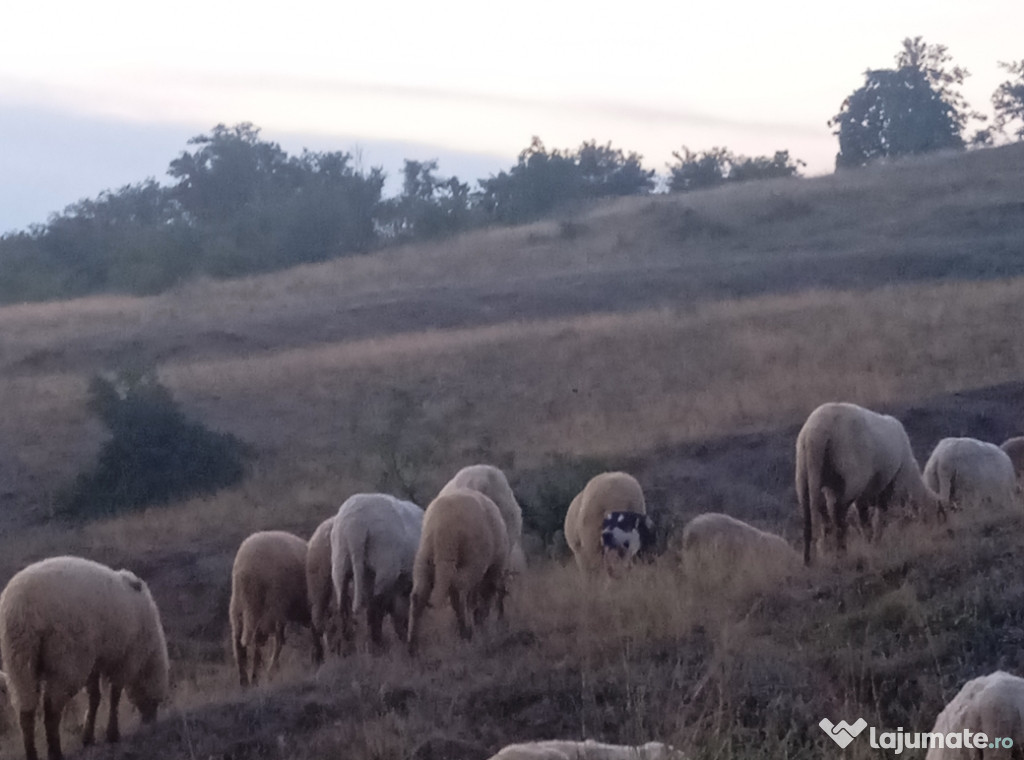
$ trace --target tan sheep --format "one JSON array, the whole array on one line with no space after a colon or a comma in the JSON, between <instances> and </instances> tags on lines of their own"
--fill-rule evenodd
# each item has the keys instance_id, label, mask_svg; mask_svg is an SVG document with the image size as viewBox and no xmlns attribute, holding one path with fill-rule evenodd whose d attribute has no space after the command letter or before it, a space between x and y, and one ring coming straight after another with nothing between
<instances>
[{"instance_id":1,"label":"tan sheep","mask_svg":"<svg viewBox=\"0 0 1024 760\"><path fill-rule=\"evenodd\" d=\"M321 523L315 530L308 543L306 559L306 579L310 610L310 616L314 639L314 655L318 663L322 662L325 645L337 653L340 641L337 628L337 608L334 602L334 590L331 569L331 530L335 519L333 515Z\"/></svg>"},{"instance_id":2,"label":"tan sheep","mask_svg":"<svg viewBox=\"0 0 1024 760\"><path fill-rule=\"evenodd\" d=\"M804 562L810 564L813 532L812 517L820 519L823 540L827 542L834 528L836 548L841 553L845 551L848 508L855 503L863 526L869 526L871 506L883 512L892 504L904 503L945 517L945 504L925 484L903 425L892 416L879 414L851 403L826 403L814 410L801 429L796 442L796 489L804 524Z\"/></svg>"},{"instance_id":3,"label":"tan sheep","mask_svg":"<svg viewBox=\"0 0 1024 760\"><path fill-rule=\"evenodd\" d=\"M603 565L602 522L609 512L632 512L646 514L646 505L642 489L636 479L624 472L606 472L592 478L570 504L564 522L565 538L580 569L589 574L599 571Z\"/></svg>"},{"instance_id":4,"label":"tan sheep","mask_svg":"<svg viewBox=\"0 0 1024 760\"><path fill-rule=\"evenodd\" d=\"M285 638L285 627L290 622L311 627L310 607L306 579L307 542L295 535L281 531L266 531L252 534L241 543L235 558L232 573L232 591L229 612L234 655L241 685L246 687L250 682L247 660L249 649L252 654L251 684L256 684L261 664L261 647L271 635L274 640L267 673L275 671ZM314 649L319 645L319 636L314 632Z\"/></svg>"},{"instance_id":5,"label":"tan sheep","mask_svg":"<svg viewBox=\"0 0 1024 760\"><path fill-rule=\"evenodd\" d=\"M86 746L94 742L96 715L100 700L100 678L110 683L109 719L105 738L112 743L119 740L118 710L122 689L139 710L144 724L155 720L159 704L168 696L168 655L159 613L146 584L127 569L117 571L91 560L65 556L38 561L15 574L0 595L0 651L6 671L4 679L11 703L18 714L27 760L38 760L35 745L35 714L41 691L49 760L60 760L62 756L59 727L62 711L69 700L85 686L88 696L88 707L82 741Z\"/></svg>"},{"instance_id":6,"label":"tan sheep","mask_svg":"<svg viewBox=\"0 0 1024 760\"><path fill-rule=\"evenodd\" d=\"M412 589L413 567L421 536L424 511L416 504L385 494L355 494L342 504L335 518L331 539L332 584L339 612L343 637L350 646L354 639L353 614L365 609L372 643L379 649L384 645L382 628L385 615L389 615L396 634L401 641L406 639L408 627L409 596Z\"/></svg>"},{"instance_id":7,"label":"tan sheep","mask_svg":"<svg viewBox=\"0 0 1024 760\"><path fill-rule=\"evenodd\" d=\"M408 638L409 654L415 655L418 643L419 628L424 610L435 591L449 599L454 611L460 635L467 640L472 637L472 624L467 618L467 609L473 616L473 622L480 625L487 616L492 601L496 601L499 619L503 614L504 584L509 541L501 514L493 501L478 491L466 489L456 489L435 498L428 507L424 515L421 540L415 557Z\"/></svg>"},{"instance_id":8,"label":"tan sheep","mask_svg":"<svg viewBox=\"0 0 1024 760\"><path fill-rule=\"evenodd\" d=\"M1009 438L1000 447L1009 457L1013 465L1018 480L1024 482L1024 436Z\"/></svg>"},{"instance_id":9,"label":"tan sheep","mask_svg":"<svg viewBox=\"0 0 1024 760\"><path fill-rule=\"evenodd\" d=\"M521 573L526 569L525 554L522 547L522 511L503 471L491 465L479 464L462 468L442 489L439 496L458 488L466 488L480 492L492 500L498 508L505 524L510 544L510 553L508 567L512 572Z\"/></svg>"},{"instance_id":10,"label":"tan sheep","mask_svg":"<svg viewBox=\"0 0 1024 760\"><path fill-rule=\"evenodd\" d=\"M1013 507L1017 505L1018 495L1017 480L1012 461L1005 451L996 445L971 438L944 438L937 444L925 466L923 475L925 484L953 508Z\"/></svg>"},{"instance_id":11,"label":"tan sheep","mask_svg":"<svg viewBox=\"0 0 1024 760\"><path fill-rule=\"evenodd\" d=\"M488 760L685 760L683 753L666 744L655 742L650 742L639 746L615 745L596 742L591 740L583 741L573 741L552 740L507 745Z\"/></svg>"},{"instance_id":12,"label":"tan sheep","mask_svg":"<svg viewBox=\"0 0 1024 760\"><path fill-rule=\"evenodd\" d=\"M795 573L801 565L798 552L779 536L759 529L725 514L705 513L694 518L685 526L682 535L682 557L684 573L689 581L696 587L715 592L732 591L741 592L776 582Z\"/></svg>"},{"instance_id":13,"label":"tan sheep","mask_svg":"<svg viewBox=\"0 0 1024 760\"><path fill-rule=\"evenodd\" d=\"M932 733L957 733L963 735L964 730L987 735L984 747L964 748L930 747L925 760L990 760L1020 757L1020 749L1024 742L1024 679L1000 671L968 681L937 717ZM1013 747L988 748L987 744L996 738L1011 739Z\"/></svg>"}]
</instances>

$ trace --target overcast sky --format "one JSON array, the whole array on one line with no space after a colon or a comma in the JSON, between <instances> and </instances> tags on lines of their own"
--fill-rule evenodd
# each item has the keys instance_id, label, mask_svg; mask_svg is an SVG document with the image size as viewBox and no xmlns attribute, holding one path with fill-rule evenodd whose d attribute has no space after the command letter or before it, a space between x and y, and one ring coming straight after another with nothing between
<instances>
[{"instance_id":1,"label":"overcast sky","mask_svg":"<svg viewBox=\"0 0 1024 760\"><path fill-rule=\"evenodd\" d=\"M838 143L826 124L848 94L862 84L864 69L890 67L904 37L917 35L947 45L956 62L973 72L964 90L973 107L988 112L990 94L1006 77L995 62L1024 59L1024 2L1020 0L869 0L847 4L791 0L670 4L641 0L616 5L551 0L390 2L320 4L301 0L278 4L181 0L157 5L124 0L40 2L6 6L0 32L0 232L42 221L71 202L151 175L163 179L168 164L192 137L219 123L253 122L290 153L310 149L358 151L365 166L380 165L396 176L403 158L440 158L440 172L474 180L510 166L535 133L550 147L575 147L589 138L642 153L648 166L661 172L682 144L698 150L720 145L750 156L786 149L806 162L809 175L831 172Z\"/></svg>"}]
</instances>

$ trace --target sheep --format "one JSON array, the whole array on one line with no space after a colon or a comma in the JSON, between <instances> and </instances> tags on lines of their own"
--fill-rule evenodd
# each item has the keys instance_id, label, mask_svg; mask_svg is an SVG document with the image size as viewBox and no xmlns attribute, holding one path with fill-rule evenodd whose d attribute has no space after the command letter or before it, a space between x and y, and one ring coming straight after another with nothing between
<instances>
[{"instance_id":1,"label":"sheep","mask_svg":"<svg viewBox=\"0 0 1024 760\"><path fill-rule=\"evenodd\" d=\"M883 512L892 503L910 503L945 518L945 504L925 484L903 425L892 416L879 414L851 403L824 403L810 414L797 436L795 478L797 495L804 522L804 562L811 563L812 515L820 516L823 539L827 540L834 527L837 551L844 554L846 546L846 513L854 503L865 529L869 523L869 510L873 505Z\"/></svg>"},{"instance_id":2,"label":"sheep","mask_svg":"<svg viewBox=\"0 0 1024 760\"><path fill-rule=\"evenodd\" d=\"M349 646L354 639L353 614L365 608L372 642L378 649L383 645L382 625L385 614L390 615L396 635L404 642L408 628L409 595L411 591L413 566L421 535L424 513L416 504L384 494L356 494L343 503L335 517L331 540L331 562L334 593L342 623L342 634Z\"/></svg>"},{"instance_id":3,"label":"sheep","mask_svg":"<svg viewBox=\"0 0 1024 760\"><path fill-rule=\"evenodd\" d=\"M725 590L741 591L775 582L793 574L800 565L799 553L781 537L759 529L728 515L719 513L704 513L690 520L684 528L682 535L682 561L684 573L691 585L718 592Z\"/></svg>"},{"instance_id":4,"label":"sheep","mask_svg":"<svg viewBox=\"0 0 1024 760\"><path fill-rule=\"evenodd\" d=\"M110 682L107 742L119 741L118 710L122 689L139 710L144 724L155 721L159 705L168 697L168 653L159 612L146 584L129 570L115 570L91 560L62 555L34 563L15 574L0 595L0 651L6 671L4 681L11 703L19 715L26 760L38 760L35 744L35 716L39 695L43 692L43 718L50 760L62 759L59 725L64 705L85 686L89 701L82 741L87 746L94 742L96 715L101 698L100 677Z\"/></svg>"},{"instance_id":5,"label":"sheep","mask_svg":"<svg viewBox=\"0 0 1024 760\"><path fill-rule=\"evenodd\" d=\"M930 746L925 760L953 760L957 758L971 758L975 760L992 760L999 758L1020 757L1020 748L1024 741L1024 679L1000 671L969 680L938 715L932 733L963 733L966 729L973 733L986 733L989 742L997 737L1012 739L1013 748L956 748Z\"/></svg>"},{"instance_id":6,"label":"sheep","mask_svg":"<svg viewBox=\"0 0 1024 760\"><path fill-rule=\"evenodd\" d=\"M573 741L551 740L507 745L488 760L685 760L684 754L669 745L657 742L651 742L638 746L629 746L606 744L590 740L582 741Z\"/></svg>"},{"instance_id":7,"label":"sheep","mask_svg":"<svg viewBox=\"0 0 1024 760\"><path fill-rule=\"evenodd\" d=\"M1024 435L1007 439L1000 447L1009 457L1014 467L1016 475L1019 480L1024 481Z\"/></svg>"},{"instance_id":8,"label":"sheep","mask_svg":"<svg viewBox=\"0 0 1024 760\"><path fill-rule=\"evenodd\" d=\"M505 577L509 543L504 521L498 508L491 499L478 491L466 489L454 489L433 499L424 515L420 544L415 556L410 618L407 637L408 653L414 656L417 652L419 628L422 615L435 589L448 597L453 608L461 638L468 640L472 638L472 626L466 615L467 609L473 614L473 622L480 625L488 614L491 602L496 600L499 620L503 615L503 598L505 594Z\"/></svg>"},{"instance_id":9,"label":"sheep","mask_svg":"<svg viewBox=\"0 0 1024 760\"><path fill-rule=\"evenodd\" d=\"M622 472L606 472L592 478L570 504L564 522L564 535L578 566L585 574L591 574L600 569L604 558L602 538L602 526L606 515L612 512L633 512L646 515L645 499L639 483L629 474Z\"/></svg>"},{"instance_id":10,"label":"sheep","mask_svg":"<svg viewBox=\"0 0 1024 760\"><path fill-rule=\"evenodd\" d=\"M925 484L953 508L967 507L977 509L987 505L998 506L1014 506L1017 502L1018 492L1016 475L1012 461L1005 451L996 445L970 438L944 438L936 446L926 464L923 475Z\"/></svg>"},{"instance_id":11,"label":"sheep","mask_svg":"<svg viewBox=\"0 0 1024 760\"><path fill-rule=\"evenodd\" d=\"M292 622L312 628L306 577L307 542L299 537L283 531L265 531L252 534L241 543L235 558L232 573L232 590L229 611L234 656L241 686L256 685L261 664L261 647L269 636L275 638L267 671L269 675L276 669L285 638L285 624ZM252 671L250 680L247 667L247 654L252 649ZM318 650L321 639L313 630L314 652Z\"/></svg>"},{"instance_id":12,"label":"sheep","mask_svg":"<svg viewBox=\"0 0 1024 760\"><path fill-rule=\"evenodd\" d=\"M462 468L440 491L439 496L458 488L466 488L480 492L492 500L498 508L505 524L510 545L508 568L514 573L524 572L526 565L525 553L522 547L522 511L503 471L491 465L477 464Z\"/></svg>"},{"instance_id":13,"label":"sheep","mask_svg":"<svg viewBox=\"0 0 1024 760\"><path fill-rule=\"evenodd\" d=\"M336 516L332 515L321 523L315 530L308 543L305 571L310 610L310 616L314 639L314 657L319 665L323 660L325 642L333 651L338 651L335 623L336 607L333 603L334 595L331 566L331 531Z\"/></svg>"}]
</instances>

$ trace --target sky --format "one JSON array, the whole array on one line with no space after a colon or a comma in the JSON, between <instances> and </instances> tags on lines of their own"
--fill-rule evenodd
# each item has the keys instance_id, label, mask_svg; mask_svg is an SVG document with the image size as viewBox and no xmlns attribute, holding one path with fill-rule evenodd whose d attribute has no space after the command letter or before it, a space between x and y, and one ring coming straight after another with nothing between
<instances>
[{"instance_id":1,"label":"sky","mask_svg":"<svg viewBox=\"0 0 1024 760\"><path fill-rule=\"evenodd\" d=\"M186 0L155 4L123 0L11 3L0 26L0 233L38 223L77 200L150 177L162 179L171 160L189 147L186 141L220 123L251 122L291 154L308 149L353 151L364 166L383 166L395 183L403 158L439 160L439 173L473 181L509 167L535 134L550 148L574 148L591 139L643 155L646 166L662 173L681 145L697 151L722 145L742 155L769 155L782 148L806 162L807 175L831 173L838 144L827 123L870 68L890 68L905 36L947 45L955 62L973 73L962 90L973 107L988 113L990 94L1006 76L996 61L1024 60L1024 3L1019 0L862 0L857 5L798 0L667 3L642 0L619 4L549 0L332 3L293 0L286 4Z\"/></svg>"}]
</instances>

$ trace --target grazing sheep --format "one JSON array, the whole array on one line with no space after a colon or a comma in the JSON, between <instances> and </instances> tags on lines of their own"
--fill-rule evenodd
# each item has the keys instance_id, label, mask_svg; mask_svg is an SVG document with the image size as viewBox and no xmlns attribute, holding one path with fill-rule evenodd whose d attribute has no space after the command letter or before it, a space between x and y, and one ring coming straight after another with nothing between
<instances>
[{"instance_id":1,"label":"grazing sheep","mask_svg":"<svg viewBox=\"0 0 1024 760\"><path fill-rule=\"evenodd\" d=\"M1024 436L1020 436L1011 438L1004 442L1000 447L1009 457L1014 467L1015 472L1018 479L1024 481Z\"/></svg>"},{"instance_id":2,"label":"grazing sheep","mask_svg":"<svg viewBox=\"0 0 1024 760\"><path fill-rule=\"evenodd\" d=\"M504 585L509 542L501 514L492 500L478 491L466 489L456 489L435 498L428 507L424 515L421 540L415 557L408 638L409 654L415 655L418 643L418 629L423 612L435 590L448 597L455 613L460 635L467 640L472 637L472 628L467 616L467 608L473 615L473 622L480 625L487 616L492 600L496 600L499 619L503 616Z\"/></svg>"},{"instance_id":3,"label":"grazing sheep","mask_svg":"<svg viewBox=\"0 0 1024 760\"><path fill-rule=\"evenodd\" d=\"M252 665L251 684L256 684L261 664L261 647L271 635L274 639L268 673L275 671L285 638L286 623L292 622L311 627L311 619L306 577L307 542L295 535L281 531L266 531L252 534L241 543L235 558L232 573L232 591L229 612L234 654L241 684L244 688L250 681L247 669L247 653L252 648ZM319 649L320 637L313 631L314 651Z\"/></svg>"},{"instance_id":4,"label":"grazing sheep","mask_svg":"<svg viewBox=\"0 0 1024 760\"><path fill-rule=\"evenodd\" d=\"M84 745L93 744L97 710L101 699L100 677L110 682L107 741L119 740L118 710L122 689L140 712L144 724L156 719L158 706L168 695L168 654L159 613L146 584L127 569L117 571L87 559L63 556L43 560L18 571L0 595L0 651L6 671L4 679L8 695L19 718L27 760L37 760L35 741L35 713L41 691L43 695L44 724L50 760L62 759L59 726L64 705L85 686L89 702L83 736Z\"/></svg>"},{"instance_id":5,"label":"grazing sheep","mask_svg":"<svg viewBox=\"0 0 1024 760\"><path fill-rule=\"evenodd\" d=\"M944 438L937 444L926 464L923 477L927 486L938 494L951 508L964 507L979 509L987 506L1006 507L1017 505L1017 480L1012 461L1003 449L993 444L970 438Z\"/></svg>"},{"instance_id":6,"label":"grazing sheep","mask_svg":"<svg viewBox=\"0 0 1024 760\"><path fill-rule=\"evenodd\" d=\"M646 506L642 490L638 482L631 475L621 472L606 472L592 478L570 504L564 522L565 537L580 569L586 573L594 573L602 567L604 551L602 539L602 525L607 514L614 512L633 512L646 515Z\"/></svg>"},{"instance_id":7,"label":"grazing sheep","mask_svg":"<svg viewBox=\"0 0 1024 760\"><path fill-rule=\"evenodd\" d=\"M850 505L855 503L863 526L868 527L872 505L884 512L893 503L910 503L919 510L934 511L941 517L945 517L945 504L925 484L903 425L895 417L879 414L851 403L825 403L812 412L799 433L796 444L796 489L804 523L804 562L811 562L812 516L820 517L823 540L828 540L834 527L837 550L841 553L846 549L846 516Z\"/></svg>"},{"instance_id":8,"label":"grazing sheep","mask_svg":"<svg viewBox=\"0 0 1024 760\"><path fill-rule=\"evenodd\" d=\"M382 624L385 615L390 615L395 632L401 641L406 639L408 624L409 597L412 587L412 571L421 535L424 512L418 505L384 494L357 494L346 500L337 512L331 537L331 563L334 592L342 624L342 634L349 645L354 639L353 614L365 608L372 642L377 648L383 645Z\"/></svg>"},{"instance_id":9,"label":"grazing sheep","mask_svg":"<svg viewBox=\"0 0 1024 760\"><path fill-rule=\"evenodd\" d=\"M994 760L998 758L1021 758L1021 747L1024 743L1024 679L999 671L968 681L937 717L932 733L963 733L965 729L975 733L985 733L990 742L997 737L1012 739L1013 748L968 748L930 747L925 760L956 760L961 758L975 760Z\"/></svg>"},{"instance_id":10,"label":"grazing sheep","mask_svg":"<svg viewBox=\"0 0 1024 760\"><path fill-rule=\"evenodd\" d=\"M498 508L505 524L510 546L508 569L515 573L522 573L526 567L525 553L522 548L522 511L503 471L491 465L478 464L462 468L438 493L442 495L459 488L467 488L482 493L493 501Z\"/></svg>"},{"instance_id":11,"label":"grazing sheep","mask_svg":"<svg viewBox=\"0 0 1024 760\"><path fill-rule=\"evenodd\" d=\"M761 530L728 515L717 513L706 513L693 518L684 528L682 535L682 560L684 572L691 584L710 591L736 590L741 591L773 583L794 573L800 565L799 554L780 536Z\"/></svg>"},{"instance_id":12,"label":"grazing sheep","mask_svg":"<svg viewBox=\"0 0 1024 760\"><path fill-rule=\"evenodd\" d=\"M332 576L331 553L331 531L336 517L332 515L321 523L315 530L308 543L305 571L310 610L310 618L315 642L314 647L314 655L317 663L322 663L325 643L333 651L338 651L335 618L337 613Z\"/></svg>"},{"instance_id":13,"label":"grazing sheep","mask_svg":"<svg viewBox=\"0 0 1024 760\"><path fill-rule=\"evenodd\" d=\"M667 744L651 742L638 746L613 745L591 741L569 741L554 740L507 745L488 760L685 760L684 754Z\"/></svg>"}]
</instances>

